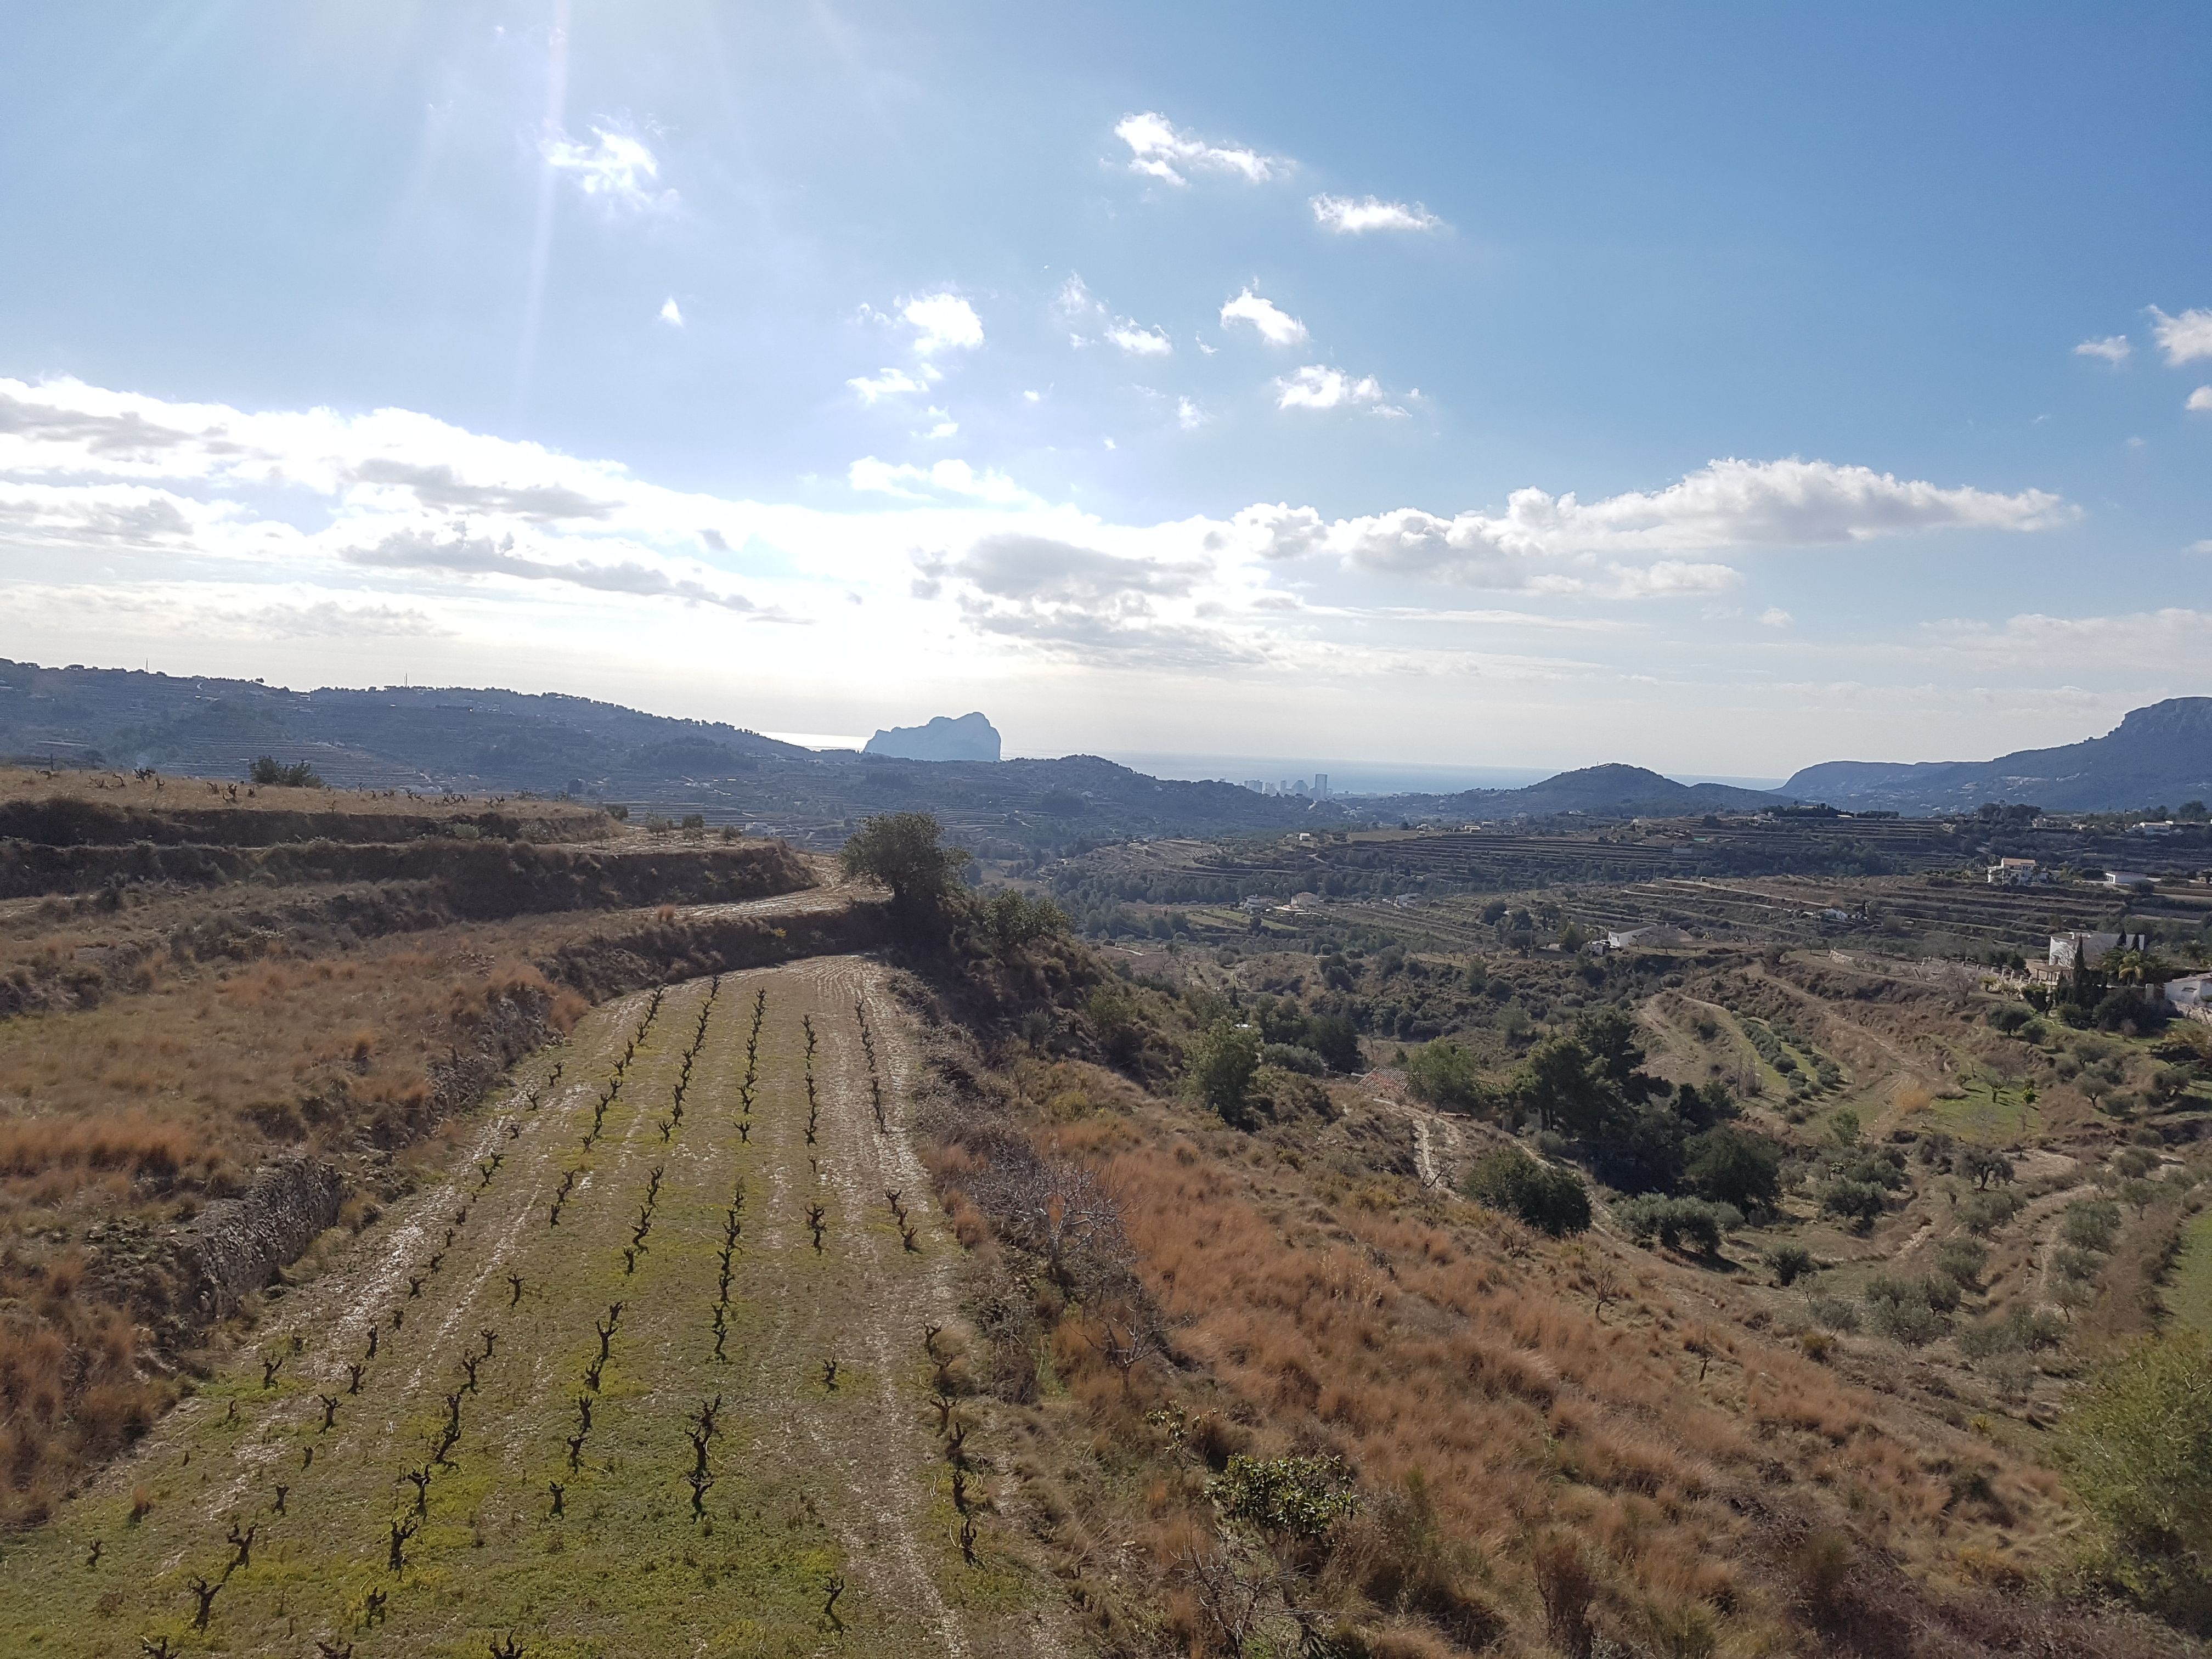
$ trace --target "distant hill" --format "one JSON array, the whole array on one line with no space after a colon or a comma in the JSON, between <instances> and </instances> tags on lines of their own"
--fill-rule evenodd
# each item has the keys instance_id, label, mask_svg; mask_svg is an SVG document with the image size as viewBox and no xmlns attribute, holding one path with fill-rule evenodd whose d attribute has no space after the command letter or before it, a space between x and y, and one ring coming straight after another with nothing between
<instances>
[{"instance_id":1,"label":"distant hill","mask_svg":"<svg viewBox=\"0 0 2212 1659\"><path fill-rule=\"evenodd\" d=\"M953 761L996 763L1001 758L1001 735L980 711L954 718L937 715L921 726L878 729L867 742L863 751L866 754L934 762Z\"/></svg>"},{"instance_id":2,"label":"distant hill","mask_svg":"<svg viewBox=\"0 0 2212 1659\"><path fill-rule=\"evenodd\" d=\"M0 659L0 757L240 780L256 756L305 763L331 786L437 793L567 794L629 806L636 816L702 814L711 824L751 824L811 847L836 847L864 816L902 809L933 811L963 845L990 856L1027 858L1080 844L1145 836L1261 833L1358 821L1347 809L1212 782L1164 781L1093 757L1000 762L989 724L992 759L929 762L848 751L817 752L726 724L663 717L584 698L448 687L295 691L252 682L83 668L53 669Z\"/></svg>"},{"instance_id":3,"label":"distant hill","mask_svg":"<svg viewBox=\"0 0 2212 1659\"><path fill-rule=\"evenodd\" d=\"M1526 787L1512 790L1473 790L1449 795L1394 797L1385 803L1389 809L1427 816L1450 815L1484 819L1577 814L1604 817L1679 817L1723 811L1758 811L1790 803L1795 793L1770 793L1715 784L1686 785L1645 769L1615 763L1562 773Z\"/></svg>"},{"instance_id":4,"label":"distant hill","mask_svg":"<svg viewBox=\"0 0 2212 1659\"><path fill-rule=\"evenodd\" d=\"M1971 811L1984 802L2037 805L2059 811L2123 811L2212 799L2212 697L2175 698L2132 711L2109 734L2062 746L2018 751L1984 762L1887 763L1833 762L1807 767L1783 787L1789 794L1841 807L1893 810L1911 816Z\"/></svg>"}]
</instances>

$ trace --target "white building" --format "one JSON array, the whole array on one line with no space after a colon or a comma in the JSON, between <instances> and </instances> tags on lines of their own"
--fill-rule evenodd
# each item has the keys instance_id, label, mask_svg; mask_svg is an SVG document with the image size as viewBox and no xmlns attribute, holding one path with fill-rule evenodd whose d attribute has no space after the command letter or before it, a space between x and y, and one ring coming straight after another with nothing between
<instances>
[{"instance_id":1,"label":"white building","mask_svg":"<svg viewBox=\"0 0 2212 1659\"><path fill-rule=\"evenodd\" d=\"M1609 932L1606 937L1607 949L1616 951L1634 947L1648 948L1682 944L1687 942L1687 936L1680 928L1667 924L1655 924L1630 929Z\"/></svg>"},{"instance_id":2,"label":"white building","mask_svg":"<svg viewBox=\"0 0 2212 1659\"><path fill-rule=\"evenodd\" d=\"M1328 774L1316 772L1312 779L1312 793L1315 799L1324 801L1331 797Z\"/></svg>"},{"instance_id":3,"label":"white building","mask_svg":"<svg viewBox=\"0 0 2212 1659\"><path fill-rule=\"evenodd\" d=\"M2004 858L1987 867L1986 884L1993 885L2023 885L2040 884L2049 878L2039 869L2038 861L2033 859Z\"/></svg>"},{"instance_id":4,"label":"white building","mask_svg":"<svg viewBox=\"0 0 2212 1659\"><path fill-rule=\"evenodd\" d=\"M2143 874L2118 871L2107 871L2104 878L2106 884L2118 888L2149 888L2154 884L2152 878Z\"/></svg>"},{"instance_id":5,"label":"white building","mask_svg":"<svg viewBox=\"0 0 2212 1659\"><path fill-rule=\"evenodd\" d=\"M2076 932L2050 936L2046 963L2053 969L2094 968L2106 955L2116 950L2142 951L2146 939L2142 933L2124 935L2115 932Z\"/></svg>"},{"instance_id":6,"label":"white building","mask_svg":"<svg viewBox=\"0 0 2212 1659\"><path fill-rule=\"evenodd\" d=\"M2201 974L2167 981L2164 989L2166 1001L2185 1013L2212 1013L2212 975Z\"/></svg>"}]
</instances>

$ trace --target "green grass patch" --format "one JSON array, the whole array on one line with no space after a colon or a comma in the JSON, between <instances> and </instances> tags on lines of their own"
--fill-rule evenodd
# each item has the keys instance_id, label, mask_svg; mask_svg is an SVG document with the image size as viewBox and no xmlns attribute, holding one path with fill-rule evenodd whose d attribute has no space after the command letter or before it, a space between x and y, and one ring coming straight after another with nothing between
<instances>
[{"instance_id":1,"label":"green grass patch","mask_svg":"<svg viewBox=\"0 0 2212 1659\"><path fill-rule=\"evenodd\" d=\"M2212 1332L2212 1208L2200 1212L2183 1230L2179 1256L2170 1282L2164 1294L2165 1304L2176 1322L2187 1328Z\"/></svg>"},{"instance_id":2,"label":"green grass patch","mask_svg":"<svg viewBox=\"0 0 2212 1659\"><path fill-rule=\"evenodd\" d=\"M2042 1130L2042 1116L2039 1106L2023 1106L2018 1089L2006 1088L2001 1102L1989 1080L1977 1078L1962 1083L1958 1098L1937 1097L1924 1112L1911 1118L1914 1126L1941 1129L1958 1139L1996 1146L2033 1138Z\"/></svg>"}]
</instances>

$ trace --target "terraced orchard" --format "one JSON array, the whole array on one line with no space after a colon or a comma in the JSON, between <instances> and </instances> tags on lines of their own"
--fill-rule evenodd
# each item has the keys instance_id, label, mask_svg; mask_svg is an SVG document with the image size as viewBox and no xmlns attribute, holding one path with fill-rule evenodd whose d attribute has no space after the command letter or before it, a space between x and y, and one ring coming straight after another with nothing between
<instances>
[{"instance_id":1,"label":"terraced orchard","mask_svg":"<svg viewBox=\"0 0 2212 1659\"><path fill-rule=\"evenodd\" d=\"M994 1540L935 1334L951 1320L957 1248L937 1221L903 1121L912 1061L901 1014L867 962L825 958L625 998L595 1011L567 1042L526 1062L483 1116L466 1163L363 1232L346 1265L295 1292L258 1333L258 1351L206 1386L0 1565L0 1648L42 1656L172 1654L568 1656L1050 1652L1050 1592Z\"/></svg>"}]
</instances>

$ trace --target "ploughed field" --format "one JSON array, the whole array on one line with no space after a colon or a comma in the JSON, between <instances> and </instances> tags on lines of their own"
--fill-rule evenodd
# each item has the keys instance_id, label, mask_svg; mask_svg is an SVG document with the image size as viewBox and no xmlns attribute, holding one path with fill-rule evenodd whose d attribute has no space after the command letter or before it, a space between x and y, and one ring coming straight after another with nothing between
<instances>
[{"instance_id":1,"label":"ploughed field","mask_svg":"<svg viewBox=\"0 0 2212 1659\"><path fill-rule=\"evenodd\" d=\"M994 1538L973 1446L950 1450L939 1428L959 1429L957 1365L943 1366L958 1249L937 1218L905 1124L913 1054L878 968L857 957L825 957L625 997L596 1009L564 1043L528 1060L476 1121L452 1176L395 1203L337 1268L284 1297L246 1353L0 1561L0 1650L54 1656L162 1653L581 1656L1037 1652L1054 1645L1035 1611L1054 1599Z\"/></svg>"}]
</instances>

